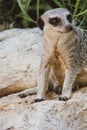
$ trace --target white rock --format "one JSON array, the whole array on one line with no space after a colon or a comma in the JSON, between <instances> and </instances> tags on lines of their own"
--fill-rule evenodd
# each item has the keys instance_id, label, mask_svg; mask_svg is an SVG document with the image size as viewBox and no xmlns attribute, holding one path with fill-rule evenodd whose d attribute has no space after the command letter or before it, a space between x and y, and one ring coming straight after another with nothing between
<instances>
[{"instance_id":1,"label":"white rock","mask_svg":"<svg viewBox=\"0 0 87 130\"><path fill-rule=\"evenodd\" d=\"M39 29L37 28L33 29L13 29L5 31L0 33L0 69L0 97L6 95L10 94L11 93L17 92L21 90L23 90L27 88L35 87L36 85L37 72L38 70L40 59L39 50L41 42L41 36L40 38L41 33Z\"/></svg>"},{"instance_id":2,"label":"white rock","mask_svg":"<svg viewBox=\"0 0 87 130\"><path fill-rule=\"evenodd\" d=\"M84 88L80 90L75 92L73 95L72 99L66 102L60 101L59 102L57 98L53 100L48 100L50 99L49 97L47 101L44 101L40 103L30 104L31 102L35 97L36 96L29 96L23 99L17 97L17 94L13 94L2 98L0 100L0 130L87 130L87 95L82 94L84 90L87 94L87 88ZM84 95L84 99L81 99L81 95L82 96ZM78 100L78 96L80 93L80 97Z\"/></svg>"}]
</instances>

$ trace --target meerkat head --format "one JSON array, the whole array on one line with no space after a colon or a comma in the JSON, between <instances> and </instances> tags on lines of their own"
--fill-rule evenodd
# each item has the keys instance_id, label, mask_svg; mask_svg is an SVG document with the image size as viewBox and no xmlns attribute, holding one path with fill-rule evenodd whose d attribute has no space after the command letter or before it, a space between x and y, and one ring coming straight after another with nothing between
<instances>
[{"instance_id":1,"label":"meerkat head","mask_svg":"<svg viewBox=\"0 0 87 130\"><path fill-rule=\"evenodd\" d=\"M62 33L66 33L72 31L74 26L75 26L75 23L72 15L67 9L63 8L55 8L57 9L53 9L46 12L42 15L41 16L38 20L38 25L41 30L45 31L46 30L50 30Z\"/></svg>"}]
</instances>

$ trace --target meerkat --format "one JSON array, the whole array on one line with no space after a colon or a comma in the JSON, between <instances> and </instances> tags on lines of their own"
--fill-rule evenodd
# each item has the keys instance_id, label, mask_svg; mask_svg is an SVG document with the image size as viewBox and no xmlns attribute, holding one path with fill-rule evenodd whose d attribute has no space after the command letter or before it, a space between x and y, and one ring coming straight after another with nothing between
<instances>
[{"instance_id":1,"label":"meerkat","mask_svg":"<svg viewBox=\"0 0 87 130\"><path fill-rule=\"evenodd\" d=\"M60 97L59 96L59 100L66 101L71 98L72 94L72 88L74 83L77 78L78 81L78 77L82 75L82 72L87 70L87 31L85 30L83 30L75 26L75 23L71 13L66 9L62 8L56 8L58 9L53 9L48 11L41 16L38 21L38 24L41 30L43 30L43 49L41 57L41 61L39 73L38 85L38 89L37 96L35 100L35 102L42 101L45 99L45 94L47 90L49 81L49 76L50 70L51 70L54 63L54 60L56 57L61 58L64 65L65 70L62 83L63 84L62 93ZM85 75L85 80L87 79L87 75ZM56 61L57 63L57 60Z\"/></svg>"},{"instance_id":2,"label":"meerkat","mask_svg":"<svg viewBox=\"0 0 87 130\"><path fill-rule=\"evenodd\" d=\"M59 100L66 101L71 98L72 94L72 89L74 90L79 87L87 85L87 65L86 67L87 61L87 31L85 30L80 29L75 26L75 23L72 15L67 9L61 8L56 8L58 9L53 9L48 11L41 16L38 21L38 25L39 27L43 32L42 36L43 38L43 50L41 56L41 60L39 72L38 77L38 81L37 79L38 85L38 90L36 99L32 102L37 102L45 100L45 94L48 89L48 88L50 81L51 81L54 87L55 92L62 95L59 98ZM25 92L24 96L27 96L29 93L30 92L26 93ZM35 92L37 91L35 88ZM23 95L22 93L21 98Z\"/></svg>"}]
</instances>

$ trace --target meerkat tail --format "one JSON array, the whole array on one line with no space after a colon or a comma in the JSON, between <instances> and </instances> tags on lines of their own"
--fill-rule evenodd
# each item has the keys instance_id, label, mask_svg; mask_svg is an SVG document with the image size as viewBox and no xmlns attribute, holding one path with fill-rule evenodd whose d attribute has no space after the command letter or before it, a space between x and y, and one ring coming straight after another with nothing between
<instances>
[{"instance_id":1,"label":"meerkat tail","mask_svg":"<svg viewBox=\"0 0 87 130\"><path fill-rule=\"evenodd\" d=\"M30 95L36 94L37 92L37 87L33 87L35 88L30 88L21 92L18 96L21 98L24 98Z\"/></svg>"}]
</instances>

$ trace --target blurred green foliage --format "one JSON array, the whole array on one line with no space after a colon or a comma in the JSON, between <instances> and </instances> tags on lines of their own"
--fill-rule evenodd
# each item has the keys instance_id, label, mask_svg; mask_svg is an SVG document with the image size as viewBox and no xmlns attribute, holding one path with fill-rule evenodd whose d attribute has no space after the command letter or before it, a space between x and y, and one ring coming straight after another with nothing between
<instances>
[{"instance_id":1,"label":"blurred green foliage","mask_svg":"<svg viewBox=\"0 0 87 130\"><path fill-rule=\"evenodd\" d=\"M87 0L0 0L0 28L2 28L2 30L8 29L13 27L26 28L30 27L31 28L37 26L37 22L36 22L39 16L46 11L50 9L55 8L61 7L68 8L72 13L76 21L77 25L81 27L82 28L83 28L87 29Z\"/></svg>"}]
</instances>

